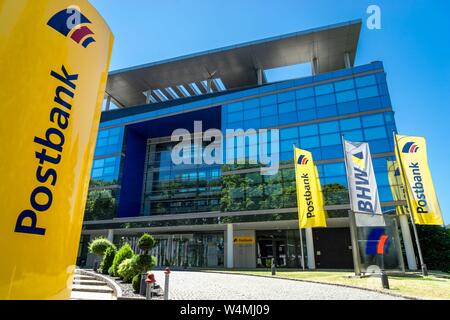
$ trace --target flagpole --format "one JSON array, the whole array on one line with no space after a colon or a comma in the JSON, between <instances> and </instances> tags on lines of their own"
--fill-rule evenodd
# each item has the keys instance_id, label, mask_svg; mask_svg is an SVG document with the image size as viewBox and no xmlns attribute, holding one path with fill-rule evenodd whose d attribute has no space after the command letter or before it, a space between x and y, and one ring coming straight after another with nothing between
<instances>
[{"instance_id":1,"label":"flagpole","mask_svg":"<svg viewBox=\"0 0 450 320\"><path fill-rule=\"evenodd\" d=\"M418 252L421 265L422 275L424 276L428 276L428 273L426 265L424 262L421 248L417 230L414 218L412 212L412 206L410 198L407 191L405 195L408 204L410 217L412 224ZM404 169L397 142L396 134L395 130L393 131L394 145L396 157L400 163L399 165L402 171L401 178L406 189L407 190L409 190L407 181L404 172L403 168Z\"/></svg>"},{"instance_id":2,"label":"flagpole","mask_svg":"<svg viewBox=\"0 0 450 320\"><path fill-rule=\"evenodd\" d=\"M303 240L302 233L302 229L300 226L299 231L300 241L301 251L301 255L302 261L301 259L302 267L303 271L305 271L305 259L304 255Z\"/></svg>"},{"instance_id":3,"label":"flagpole","mask_svg":"<svg viewBox=\"0 0 450 320\"><path fill-rule=\"evenodd\" d=\"M299 217L299 235L300 239L301 255L301 262L303 271L305 271L305 259L304 254L303 241L301 224L300 215ZM296 180L296 185L297 201L299 201L298 193L297 188L297 167L296 150L296 146L297 145L293 144L294 152L294 164ZM298 204L297 206L297 211L298 209Z\"/></svg>"},{"instance_id":4,"label":"flagpole","mask_svg":"<svg viewBox=\"0 0 450 320\"><path fill-rule=\"evenodd\" d=\"M355 218L355 214L352 207L351 191L350 182L350 178L348 174L348 170L346 154L345 141L343 133L341 137L343 149L343 154L346 173L349 196L350 211L348 211L349 215L350 230L352 246L352 251L355 275L360 276L361 274L360 266L360 262L359 247L357 237L357 228Z\"/></svg>"}]
</instances>

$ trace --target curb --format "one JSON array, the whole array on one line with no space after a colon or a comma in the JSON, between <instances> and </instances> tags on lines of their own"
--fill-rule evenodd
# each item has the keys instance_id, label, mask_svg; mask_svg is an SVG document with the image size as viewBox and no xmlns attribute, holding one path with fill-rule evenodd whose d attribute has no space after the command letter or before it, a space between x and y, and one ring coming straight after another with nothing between
<instances>
[{"instance_id":1,"label":"curb","mask_svg":"<svg viewBox=\"0 0 450 320\"><path fill-rule=\"evenodd\" d=\"M77 272L80 274L88 275L106 283L106 285L112 289L113 289L115 295L117 299L117 300L121 300L123 298L122 294L122 289L115 282L108 278L102 275L92 271L89 271L81 269L77 269Z\"/></svg>"},{"instance_id":2,"label":"curb","mask_svg":"<svg viewBox=\"0 0 450 320\"><path fill-rule=\"evenodd\" d=\"M418 298L416 297L408 296L396 293L387 292L382 290L359 287L350 285L335 283L320 282L320 281L301 279L294 279L281 276L260 275L248 274L239 272L211 271L192 271L195 272L216 273L221 274L234 275L238 275L258 277L274 279L278 279L310 283L335 286L356 289L384 294L395 297L398 297L410 300L427 300L425 299Z\"/></svg>"}]
</instances>

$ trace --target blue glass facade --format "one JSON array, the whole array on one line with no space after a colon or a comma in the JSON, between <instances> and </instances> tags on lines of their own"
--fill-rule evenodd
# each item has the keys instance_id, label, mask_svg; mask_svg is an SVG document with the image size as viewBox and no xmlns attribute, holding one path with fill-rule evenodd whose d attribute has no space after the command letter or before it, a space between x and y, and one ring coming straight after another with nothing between
<instances>
[{"instance_id":1,"label":"blue glass facade","mask_svg":"<svg viewBox=\"0 0 450 320\"><path fill-rule=\"evenodd\" d=\"M382 63L374 62L370 64L304 78L264 85L214 96L208 96L186 104L180 102L162 109L118 117L101 123L92 173L92 186L117 189L122 199L120 206L116 198L117 216L123 217L202 212L234 212L296 207L295 186L292 166L293 156L292 148L293 144L312 152L318 167L327 205L348 204L347 186L341 142L342 134L347 140L369 142L374 163L381 201L386 202L392 201L387 175L387 161L394 158L392 133L396 127ZM179 128L192 128L192 119L217 123L217 129L252 129L275 128L280 130L279 145L280 172L273 176L261 176L256 165L219 165L174 166L170 160L170 153L173 143L165 141L150 142L170 135L169 131ZM143 128L146 123L152 124L147 127L164 127L164 135ZM130 182L126 175L133 177L132 191L124 185ZM205 108L205 112L189 118L197 110ZM233 149L226 148L225 153L237 151ZM136 123L141 123L142 127L135 129ZM129 170L139 173L130 175Z\"/></svg>"}]
</instances>

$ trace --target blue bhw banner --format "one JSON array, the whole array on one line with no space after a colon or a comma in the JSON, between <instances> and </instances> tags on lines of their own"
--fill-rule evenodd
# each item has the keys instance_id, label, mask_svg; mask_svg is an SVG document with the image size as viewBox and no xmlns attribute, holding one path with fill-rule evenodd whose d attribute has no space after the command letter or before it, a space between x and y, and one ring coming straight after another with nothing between
<instances>
[{"instance_id":1,"label":"blue bhw banner","mask_svg":"<svg viewBox=\"0 0 450 320\"><path fill-rule=\"evenodd\" d=\"M386 226L381 208L375 176L369 147L368 143L362 142L352 142L344 140L345 152L349 190L351 210L355 213L356 225L359 227Z\"/></svg>"}]
</instances>

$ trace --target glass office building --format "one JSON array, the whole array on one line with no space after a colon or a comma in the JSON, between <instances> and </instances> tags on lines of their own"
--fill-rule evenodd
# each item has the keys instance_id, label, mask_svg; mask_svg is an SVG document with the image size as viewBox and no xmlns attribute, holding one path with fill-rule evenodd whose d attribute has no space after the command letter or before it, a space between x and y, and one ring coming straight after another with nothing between
<instances>
[{"instance_id":1,"label":"glass office building","mask_svg":"<svg viewBox=\"0 0 450 320\"><path fill-rule=\"evenodd\" d=\"M349 201L341 138L369 143L374 165L380 198L387 223L385 230L391 237L390 246L385 258L386 268L403 269L403 259L398 235L394 201L389 184L387 160L395 160L392 132L397 129L382 62L377 61L357 66L354 63L361 25L360 20L211 51L110 73L107 89L107 110L113 102L117 108L103 112L97 142L78 264L91 266L93 259L86 254L86 246L89 240L100 235L107 236L118 245L127 241L133 245L144 231L150 233L158 240L154 253L160 266L244 268L267 267L274 258L278 266L298 268L301 262L293 155L293 145L311 151L318 168L326 205L328 228L308 230L302 235L308 268L333 268L352 269L354 264L349 225ZM272 175L261 175L261 164L174 164L171 154L176 142L171 140L172 131L182 128L193 133L195 121L202 121L202 130L218 129L224 132L228 129L279 129L279 137L269 144L271 153L279 158L279 171ZM264 70L307 62L311 63L312 74L294 79L269 83ZM360 262L363 269L376 262L376 258L365 253L372 229L358 230ZM223 157L238 153L224 138ZM253 147L249 141L245 155Z\"/></svg>"}]
</instances>

